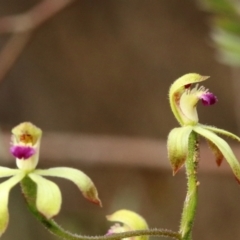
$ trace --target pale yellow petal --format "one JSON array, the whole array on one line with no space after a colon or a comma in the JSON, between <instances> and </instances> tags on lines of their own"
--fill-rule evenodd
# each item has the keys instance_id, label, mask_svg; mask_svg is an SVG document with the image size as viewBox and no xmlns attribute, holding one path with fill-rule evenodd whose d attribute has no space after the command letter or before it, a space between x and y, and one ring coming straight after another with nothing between
<instances>
[{"instance_id":1,"label":"pale yellow petal","mask_svg":"<svg viewBox=\"0 0 240 240\"><path fill-rule=\"evenodd\" d=\"M79 170L73 168L65 167L55 167L57 168L52 168L44 170L37 170L34 172L40 175L45 176L59 177L67 179L71 181L75 184L77 185L77 186L83 194L85 198L89 199L88 200L101 206L101 202L99 198L98 197L98 193L96 188L93 182L92 181L86 174Z\"/></svg>"},{"instance_id":2,"label":"pale yellow petal","mask_svg":"<svg viewBox=\"0 0 240 240\"><path fill-rule=\"evenodd\" d=\"M168 151L168 155L173 171L173 175L175 175L185 162L188 152L188 146L190 133L192 132L193 128L192 126L184 126L186 127L181 127L172 129L168 136L167 145Z\"/></svg>"},{"instance_id":3,"label":"pale yellow petal","mask_svg":"<svg viewBox=\"0 0 240 240\"><path fill-rule=\"evenodd\" d=\"M209 140L214 143L219 150L223 155L226 160L229 164L232 170L235 175L237 180L240 182L240 165L238 161L227 142L218 136L213 132L200 126L195 126L194 129L195 132Z\"/></svg>"},{"instance_id":4,"label":"pale yellow petal","mask_svg":"<svg viewBox=\"0 0 240 240\"><path fill-rule=\"evenodd\" d=\"M107 220L110 221L115 222L119 222L123 224L123 227L119 226L120 229L121 227L121 230L125 228L127 232L128 229L133 231L134 230L146 230L148 229L148 225L144 218L138 214L132 211L123 209L124 210L119 210L115 212L111 215L106 216ZM141 236L139 237L134 237L135 240L145 240L149 238L146 236ZM117 226L114 230L114 227L112 233L117 233L118 231Z\"/></svg>"},{"instance_id":5,"label":"pale yellow petal","mask_svg":"<svg viewBox=\"0 0 240 240\"><path fill-rule=\"evenodd\" d=\"M34 173L27 175L36 183L37 187L36 206L39 212L43 214L47 219L51 218L59 213L61 206L62 200L61 193L59 188L56 184L51 181L44 178Z\"/></svg>"},{"instance_id":6,"label":"pale yellow petal","mask_svg":"<svg viewBox=\"0 0 240 240\"><path fill-rule=\"evenodd\" d=\"M5 177L7 177L15 175L21 172L21 170L17 169L13 169L5 167L0 167L0 178Z\"/></svg>"},{"instance_id":7,"label":"pale yellow petal","mask_svg":"<svg viewBox=\"0 0 240 240\"><path fill-rule=\"evenodd\" d=\"M9 221L8 202L9 197L9 193L12 188L13 187L23 179L25 175L24 173L20 173L12 177L4 182L0 184L0 236L4 233L7 227Z\"/></svg>"}]
</instances>

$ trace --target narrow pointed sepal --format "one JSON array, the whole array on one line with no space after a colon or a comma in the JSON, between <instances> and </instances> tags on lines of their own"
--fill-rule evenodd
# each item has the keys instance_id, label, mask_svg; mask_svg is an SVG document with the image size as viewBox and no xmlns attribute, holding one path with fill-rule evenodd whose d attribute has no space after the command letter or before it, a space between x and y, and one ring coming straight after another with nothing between
<instances>
[{"instance_id":1,"label":"narrow pointed sepal","mask_svg":"<svg viewBox=\"0 0 240 240\"><path fill-rule=\"evenodd\" d=\"M59 177L67 179L71 181L75 184L76 184L79 189L82 193L84 197L88 199L90 201L101 206L102 206L101 201L98 197L98 193L96 188L93 182L92 181L86 174L79 170L73 168L65 167L54 167L56 168L52 168L44 170L36 170L35 173L40 175L45 176Z\"/></svg>"},{"instance_id":2,"label":"narrow pointed sepal","mask_svg":"<svg viewBox=\"0 0 240 240\"><path fill-rule=\"evenodd\" d=\"M7 227L9 221L8 202L9 197L9 193L13 186L14 186L18 183L24 178L25 174L24 173L20 173L12 177L4 182L0 184L0 236L4 233Z\"/></svg>"},{"instance_id":3,"label":"narrow pointed sepal","mask_svg":"<svg viewBox=\"0 0 240 240\"><path fill-rule=\"evenodd\" d=\"M184 164L187 157L188 151L188 146L190 133L192 132L193 127L191 126L187 126L183 127L175 128L169 133L167 142L168 156L169 159L172 167L173 173L174 176Z\"/></svg>"},{"instance_id":4,"label":"narrow pointed sepal","mask_svg":"<svg viewBox=\"0 0 240 240\"><path fill-rule=\"evenodd\" d=\"M209 146L215 157L216 164L219 166L221 165L224 157L222 153L214 143L207 139L206 140Z\"/></svg>"},{"instance_id":5,"label":"narrow pointed sepal","mask_svg":"<svg viewBox=\"0 0 240 240\"><path fill-rule=\"evenodd\" d=\"M144 218L138 214L132 211L127 210L123 209L124 210L119 210L115 212L111 215L106 216L107 220L110 221L115 222L119 222L123 224L122 226L117 224L112 227L111 228L108 232L107 235L110 235L116 233L129 231L140 230L146 230L148 229L148 225ZM146 236L137 236L139 237L134 237L130 239L139 240L146 240L149 238Z\"/></svg>"},{"instance_id":6,"label":"narrow pointed sepal","mask_svg":"<svg viewBox=\"0 0 240 240\"><path fill-rule=\"evenodd\" d=\"M21 172L21 170L17 169L13 169L5 167L0 167L0 178L5 177L7 177L15 175Z\"/></svg>"},{"instance_id":7,"label":"narrow pointed sepal","mask_svg":"<svg viewBox=\"0 0 240 240\"><path fill-rule=\"evenodd\" d=\"M240 142L240 138L236 135L228 131L214 127L214 126L201 125L202 127L209 130L214 132L218 134L225 135L223 136L229 137Z\"/></svg>"},{"instance_id":8,"label":"narrow pointed sepal","mask_svg":"<svg viewBox=\"0 0 240 240\"><path fill-rule=\"evenodd\" d=\"M43 214L45 217L49 219L58 214L60 210L62 201L61 193L59 188L56 184L51 181L44 178L34 173L27 175L36 183L37 187L36 206L39 212Z\"/></svg>"},{"instance_id":9,"label":"narrow pointed sepal","mask_svg":"<svg viewBox=\"0 0 240 240\"><path fill-rule=\"evenodd\" d=\"M195 132L214 143L219 150L222 154L230 166L238 182L240 182L240 165L238 161L227 142L218 136L213 132L201 126L195 126L194 129Z\"/></svg>"}]
</instances>

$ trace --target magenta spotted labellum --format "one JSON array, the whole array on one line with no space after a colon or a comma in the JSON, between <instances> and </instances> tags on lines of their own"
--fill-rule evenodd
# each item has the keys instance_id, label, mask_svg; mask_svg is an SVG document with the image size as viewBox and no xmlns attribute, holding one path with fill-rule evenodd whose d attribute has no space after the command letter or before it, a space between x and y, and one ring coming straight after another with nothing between
<instances>
[{"instance_id":1,"label":"magenta spotted labellum","mask_svg":"<svg viewBox=\"0 0 240 240\"><path fill-rule=\"evenodd\" d=\"M25 160L28 159L36 153L36 151L33 147L27 146L11 146L10 149L10 151L15 158L16 156L16 158Z\"/></svg>"}]
</instances>

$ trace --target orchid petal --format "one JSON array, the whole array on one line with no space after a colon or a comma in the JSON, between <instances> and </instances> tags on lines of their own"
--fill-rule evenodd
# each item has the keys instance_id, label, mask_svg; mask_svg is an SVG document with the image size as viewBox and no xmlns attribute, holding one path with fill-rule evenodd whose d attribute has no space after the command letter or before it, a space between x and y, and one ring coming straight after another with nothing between
<instances>
[{"instance_id":1,"label":"orchid petal","mask_svg":"<svg viewBox=\"0 0 240 240\"><path fill-rule=\"evenodd\" d=\"M13 187L23 179L25 175L23 172L12 177L4 182L0 184L0 236L4 233L7 227L9 221L8 204L9 193L12 188Z\"/></svg>"},{"instance_id":2,"label":"orchid petal","mask_svg":"<svg viewBox=\"0 0 240 240\"><path fill-rule=\"evenodd\" d=\"M240 138L236 135L232 133L222 129L217 128L213 126L200 125L202 126L202 127L206 129L222 135L229 137L231 137L231 138L240 142Z\"/></svg>"},{"instance_id":3,"label":"orchid petal","mask_svg":"<svg viewBox=\"0 0 240 240\"><path fill-rule=\"evenodd\" d=\"M207 139L206 140L215 157L215 160L218 166L220 166L222 162L224 157L222 153L215 144L211 141Z\"/></svg>"},{"instance_id":4,"label":"orchid petal","mask_svg":"<svg viewBox=\"0 0 240 240\"><path fill-rule=\"evenodd\" d=\"M5 167L0 167L0 178L5 177L7 177L15 175L21 172L21 170L17 169L13 169Z\"/></svg>"},{"instance_id":5,"label":"orchid petal","mask_svg":"<svg viewBox=\"0 0 240 240\"><path fill-rule=\"evenodd\" d=\"M206 76L202 76L198 74L194 73L188 73L190 74L185 74L185 75L177 79L171 86L169 91L169 95L170 105L173 112L180 125L184 125L184 121L181 110L178 105L179 105L180 98L184 91L186 86L196 83L201 82L210 77Z\"/></svg>"},{"instance_id":6,"label":"orchid petal","mask_svg":"<svg viewBox=\"0 0 240 240\"><path fill-rule=\"evenodd\" d=\"M117 211L111 215L106 216L106 217L108 221L117 222L123 223L123 226L115 225L115 227L111 228L109 233L107 235L113 234L119 232L118 229L121 231L125 229L125 231L138 230L144 230L148 229L148 225L144 218L138 214L132 211L126 210L125 209ZM134 237L134 240L146 240L149 238L146 236L142 236L138 237Z\"/></svg>"},{"instance_id":7,"label":"orchid petal","mask_svg":"<svg viewBox=\"0 0 240 240\"><path fill-rule=\"evenodd\" d=\"M56 168L52 168L44 170L36 170L35 173L40 175L45 176L59 177L67 179L73 182L80 190L85 198L89 199L88 200L101 206L101 202L99 198L98 197L98 193L96 188L94 184L90 178L85 174L81 171L73 168L65 167L54 167Z\"/></svg>"},{"instance_id":8,"label":"orchid petal","mask_svg":"<svg viewBox=\"0 0 240 240\"><path fill-rule=\"evenodd\" d=\"M193 128L192 126L187 126L183 127L175 128L169 133L168 138L167 144L168 152L168 156L172 166L173 171L173 175L175 175L182 166L184 163L187 157L188 151L188 146L190 133L192 132Z\"/></svg>"},{"instance_id":9,"label":"orchid petal","mask_svg":"<svg viewBox=\"0 0 240 240\"><path fill-rule=\"evenodd\" d=\"M56 215L57 215L60 210L62 201L61 193L59 188L56 184L51 181L44 178L38 175L34 173L30 173L28 176L37 184L37 189L36 206L40 213L41 212L47 219L51 218Z\"/></svg>"},{"instance_id":10,"label":"orchid petal","mask_svg":"<svg viewBox=\"0 0 240 240\"><path fill-rule=\"evenodd\" d=\"M200 126L195 126L194 129L195 132L209 140L214 143L219 150L223 155L226 160L229 164L238 181L240 182L240 165L238 161L227 142L218 136L213 132L207 129Z\"/></svg>"}]
</instances>

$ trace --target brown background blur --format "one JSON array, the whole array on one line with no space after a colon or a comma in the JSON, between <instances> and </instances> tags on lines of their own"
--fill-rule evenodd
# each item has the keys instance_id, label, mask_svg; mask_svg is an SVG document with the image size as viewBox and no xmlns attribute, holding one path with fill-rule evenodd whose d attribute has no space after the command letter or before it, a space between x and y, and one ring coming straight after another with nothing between
<instances>
[{"instance_id":1,"label":"brown background blur","mask_svg":"<svg viewBox=\"0 0 240 240\"><path fill-rule=\"evenodd\" d=\"M170 110L168 102L168 90L171 83L177 78L186 73L193 72L212 76L204 85L218 96L219 101L216 106L207 108L199 107L200 122L214 125L237 133L237 123L234 110L235 103L234 99L231 69L219 64L215 59L214 52L208 35L209 31L207 23L208 15L200 11L194 1L186 0L77 0L37 30L28 46L15 66L0 85L0 123L4 129L9 130L21 121L31 121L46 132L51 131L103 135L136 137L154 139L166 139L168 133L177 123ZM67 161L57 164L77 167L85 171L97 185L104 208L100 209L84 200L75 187L69 182L58 180L63 193L63 208L57 219L66 229L85 234L104 234L109 226L104 216L120 208L126 208L137 211L146 218L150 226L177 230L185 193L185 181L184 170L173 179L171 171L129 167L125 165L93 164L86 165L81 161L68 163ZM235 240L240 238L239 222L240 218L240 189L229 173L225 175L216 173L200 173L199 203L194 232L194 240ZM51 235L33 218L25 207L17 186L10 195L10 224L2 240L22 239L58 239ZM9 0L0 2L0 15L19 13L33 6L39 1L21 0ZM52 159L41 159L40 167L54 166ZM6 39L2 37L0 43L3 47Z\"/></svg>"}]
</instances>

